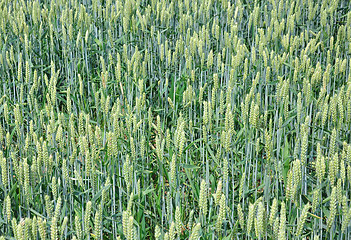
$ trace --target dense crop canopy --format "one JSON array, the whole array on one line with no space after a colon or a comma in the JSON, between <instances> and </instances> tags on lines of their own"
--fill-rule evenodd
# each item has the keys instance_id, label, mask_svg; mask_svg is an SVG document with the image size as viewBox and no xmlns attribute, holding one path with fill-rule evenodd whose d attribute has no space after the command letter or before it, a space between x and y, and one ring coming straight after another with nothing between
<instances>
[{"instance_id":1,"label":"dense crop canopy","mask_svg":"<svg viewBox=\"0 0 351 240\"><path fill-rule=\"evenodd\" d=\"M255 0L187 0L183 1L157 0L0 0L0 239L128 239L192 239L351 239L351 225L351 2L344 0Z\"/></svg>"}]
</instances>

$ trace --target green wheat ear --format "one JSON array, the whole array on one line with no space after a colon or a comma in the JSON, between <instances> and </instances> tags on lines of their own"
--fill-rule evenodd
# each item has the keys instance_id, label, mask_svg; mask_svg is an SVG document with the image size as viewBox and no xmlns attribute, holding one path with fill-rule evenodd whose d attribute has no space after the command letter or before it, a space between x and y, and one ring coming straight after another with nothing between
<instances>
[{"instance_id":1,"label":"green wheat ear","mask_svg":"<svg viewBox=\"0 0 351 240\"><path fill-rule=\"evenodd\" d=\"M328 218L327 219L327 225L329 231L334 222L336 214L337 202L337 190L335 186L334 186L332 190L330 201L330 213Z\"/></svg>"},{"instance_id":2,"label":"green wheat ear","mask_svg":"<svg viewBox=\"0 0 351 240\"><path fill-rule=\"evenodd\" d=\"M161 235L161 231L158 225L155 227L155 239L159 240L157 239L159 239Z\"/></svg>"},{"instance_id":3,"label":"green wheat ear","mask_svg":"<svg viewBox=\"0 0 351 240\"><path fill-rule=\"evenodd\" d=\"M199 223L197 223L193 229L192 231L189 239L192 240L198 240L200 236L201 224Z\"/></svg>"},{"instance_id":4,"label":"green wheat ear","mask_svg":"<svg viewBox=\"0 0 351 240\"><path fill-rule=\"evenodd\" d=\"M280 217L280 221L278 237L279 240L283 240L286 239L286 207L284 202L282 202L281 205Z\"/></svg>"},{"instance_id":5,"label":"green wheat ear","mask_svg":"<svg viewBox=\"0 0 351 240\"><path fill-rule=\"evenodd\" d=\"M269 224L273 226L273 225L275 218L276 213L277 215L278 209L278 202L276 198L274 198L273 203L272 203L270 211Z\"/></svg>"},{"instance_id":6,"label":"green wheat ear","mask_svg":"<svg viewBox=\"0 0 351 240\"><path fill-rule=\"evenodd\" d=\"M226 201L224 193L223 195L222 193L219 204L220 208L219 207L219 212L216 225L217 232L220 233L221 231L222 225L225 220L226 216Z\"/></svg>"},{"instance_id":7,"label":"green wheat ear","mask_svg":"<svg viewBox=\"0 0 351 240\"><path fill-rule=\"evenodd\" d=\"M252 229L252 225L254 218L255 210L255 206L256 208L255 204L250 203L249 208L248 216L247 219L246 228L246 232L249 236L250 234Z\"/></svg>"},{"instance_id":8,"label":"green wheat ear","mask_svg":"<svg viewBox=\"0 0 351 240\"><path fill-rule=\"evenodd\" d=\"M220 201L222 193L222 182L220 179L219 182L218 181L216 192L214 196L216 206L217 204L217 207L220 203Z\"/></svg>"},{"instance_id":9,"label":"green wheat ear","mask_svg":"<svg viewBox=\"0 0 351 240\"><path fill-rule=\"evenodd\" d=\"M296 232L296 236L297 236L301 235L303 228L304 225L306 221L308 212L311 206L308 202L304 207L301 213L300 219L299 219Z\"/></svg>"},{"instance_id":10,"label":"green wheat ear","mask_svg":"<svg viewBox=\"0 0 351 240\"><path fill-rule=\"evenodd\" d=\"M205 180L202 180L201 183L200 187L199 204L200 211L202 212L203 216L206 216L207 214L208 209L207 197L207 185Z\"/></svg>"}]
</instances>

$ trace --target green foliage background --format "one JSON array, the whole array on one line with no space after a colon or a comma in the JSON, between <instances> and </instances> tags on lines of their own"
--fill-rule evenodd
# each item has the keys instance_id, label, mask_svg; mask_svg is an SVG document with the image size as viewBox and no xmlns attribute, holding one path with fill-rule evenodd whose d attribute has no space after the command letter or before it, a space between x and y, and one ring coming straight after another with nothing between
<instances>
[{"instance_id":1,"label":"green foliage background","mask_svg":"<svg viewBox=\"0 0 351 240\"><path fill-rule=\"evenodd\" d=\"M0 239L276 239L350 239L351 131L351 6L349 1L306 0L234 1L200 0L172 1L114 0L48 0L0 0L0 7L0 212Z\"/></svg>"}]
</instances>

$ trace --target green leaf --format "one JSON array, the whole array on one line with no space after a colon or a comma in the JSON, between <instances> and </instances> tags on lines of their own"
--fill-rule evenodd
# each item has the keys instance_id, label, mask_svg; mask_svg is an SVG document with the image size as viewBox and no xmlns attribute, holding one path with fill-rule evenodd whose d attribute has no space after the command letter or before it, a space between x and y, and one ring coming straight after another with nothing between
<instances>
[{"instance_id":1,"label":"green leaf","mask_svg":"<svg viewBox=\"0 0 351 240\"><path fill-rule=\"evenodd\" d=\"M199 166L188 164L182 164L182 167L186 169L190 169L191 170L201 168Z\"/></svg>"},{"instance_id":2,"label":"green leaf","mask_svg":"<svg viewBox=\"0 0 351 240\"><path fill-rule=\"evenodd\" d=\"M143 196L145 196L150 193L154 191L156 189L152 188L151 189L147 189L143 191Z\"/></svg>"},{"instance_id":3,"label":"green leaf","mask_svg":"<svg viewBox=\"0 0 351 240\"><path fill-rule=\"evenodd\" d=\"M102 48L102 43L99 39L95 38L94 40L97 45L101 48Z\"/></svg>"}]
</instances>

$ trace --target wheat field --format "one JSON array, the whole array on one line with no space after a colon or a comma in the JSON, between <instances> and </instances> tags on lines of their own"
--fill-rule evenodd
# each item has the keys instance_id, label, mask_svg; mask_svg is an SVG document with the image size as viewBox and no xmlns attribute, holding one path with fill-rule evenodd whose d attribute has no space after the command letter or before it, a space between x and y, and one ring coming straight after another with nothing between
<instances>
[{"instance_id":1,"label":"wheat field","mask_svg":"<svg viewBox=\"0 0 351 240\"><path fill-rule=\"evenodd\" d=\"M243 239L351 239L351 1L341 0L118 0L0 0L0 240L123 239L129 240L154 239L172 240Z\"/></svg>"}]
</instances>

